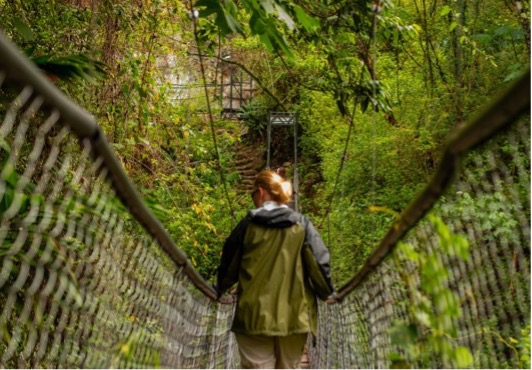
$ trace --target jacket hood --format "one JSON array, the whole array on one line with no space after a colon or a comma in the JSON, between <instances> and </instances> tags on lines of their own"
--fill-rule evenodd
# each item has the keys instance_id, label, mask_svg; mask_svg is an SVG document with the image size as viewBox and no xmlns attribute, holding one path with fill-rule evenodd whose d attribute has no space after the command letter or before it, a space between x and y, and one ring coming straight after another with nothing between
<instances>
[{"instance_id":1,"label":"jacket hood","mask_svg":"<svg viewBox=\"0 0 532 370\"><path fill-rule=\"evenodd\" d=\"M284 228L289 227L293 225L299 221L298 214L293 210L289 208L285 207L280 207L269 210L264 208L255 209L249 212L248 216L253 223L269 227L278 228Z\"/></svg>"}]
</instances>

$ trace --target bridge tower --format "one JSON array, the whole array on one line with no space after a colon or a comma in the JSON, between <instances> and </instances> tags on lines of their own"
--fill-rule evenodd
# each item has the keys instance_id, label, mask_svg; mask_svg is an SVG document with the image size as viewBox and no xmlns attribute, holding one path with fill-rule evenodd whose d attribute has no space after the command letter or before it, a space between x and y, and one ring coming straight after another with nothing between
<instances>
[{"instance_id":1,"label":"bridge tower","mask_svg":"<svg viewBox=\"0 0 532 370\"><path fill-rule=\"evenodd\" d=\"M252 98L255 91L253 79L248 74L243 72L239 66L225 62L220 62L220 78L218 82L219 96L221 103L220 117L228 119L240 119L240 109L246 105ZM231 56L228 54L222 58L225 60L229 60Z\"/></svg>"},{"instance_id":2,"label":"bridge tower","mask_svg":"<svg viewBox=\"0 0 532 370\"><path fill-rule=\"evenodd\" d=\"M298 173L297 150L298 146L297 123L297 112L270 112L269 115L267 130L267 163L266 167L270 168L271 164L270 160L271 154L271 134L273 126L293 126L293 133L294 137L293 144L294 151L293 174L293 207L295 211L299 212L299 202L298 179Z\"/></svg>"}]
</instances>

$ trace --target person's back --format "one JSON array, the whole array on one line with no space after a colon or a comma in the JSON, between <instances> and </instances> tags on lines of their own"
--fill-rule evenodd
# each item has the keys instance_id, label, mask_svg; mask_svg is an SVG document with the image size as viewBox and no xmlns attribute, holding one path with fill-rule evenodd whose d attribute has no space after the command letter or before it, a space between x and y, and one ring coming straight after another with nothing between
<instances>
[{"instance_id":1,"label":"person's back","mask_svg":"<svg viewBox=\"0 0 532 370\"><path fill-rule=\"evenodd\" d=\"M290 184L271 171L263 171L257 177L252 197L257 209L251 210L233 231L224 245L221 263L218 272L218 289L222 292L238 282L237 294L238 300L232 328L236 335L240 350L242 366L260 368L287 367L291 368L298 367L308 332L315 332L317 316L316 294L323 300L334 292L329 271L329 254L319 235L307 218L285 206L291 195Z\"/></svg>"},{"instance_id":2,"label":"person's back","mask_svg":"<svg viewBox=\"0 0 532 370\"><path fill-rule=\"evenodd\" d=\"M244 239L244 247L240 265L238 280L238 308L239 313L235 318L233 326L234 331L250 334L278 335L283 336L299 333L308 333L311 329L311 324L309 320L309 306L314 300L312 291L304 275L303 261L300 257L305 237L305 229L294 212L288 208L278 208L271 210L263 208L257 214L252 215Z\"/></svg>"}]
</instances>

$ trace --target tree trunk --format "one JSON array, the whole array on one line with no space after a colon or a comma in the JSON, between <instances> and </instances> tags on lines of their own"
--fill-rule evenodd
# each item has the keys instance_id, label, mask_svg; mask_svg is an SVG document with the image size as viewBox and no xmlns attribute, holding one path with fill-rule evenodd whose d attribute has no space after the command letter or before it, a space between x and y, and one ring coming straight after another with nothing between
<instances>
[{"instance_id":1,"label":"tree trunk","mask_svg":"<svg viewBox=\"0 0 532 370\"><path fill-rule=\"evenodd\" d=\"M451 25L455 25L451 35L452 52L454 58L453 63L454 87L455 90L453 94L456 119L455 122L461 122L463 119L463 97L464 83L463 79L464 65L464 54L462 44L460 39L464 34L463 30L466 25L466 7L465 0L456 0L456 10L450 12Z\"/></svg>"}]
</instances>

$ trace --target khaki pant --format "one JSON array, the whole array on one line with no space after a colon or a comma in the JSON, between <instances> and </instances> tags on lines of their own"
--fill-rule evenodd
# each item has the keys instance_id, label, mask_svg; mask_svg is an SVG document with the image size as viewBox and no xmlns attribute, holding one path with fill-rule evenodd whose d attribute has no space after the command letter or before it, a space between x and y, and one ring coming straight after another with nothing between
<instances>
[{"instance_id":1,"label":"khaki pant","mask_svg":"<svg viewBox=\"0 0 532 370\"><path fill-rule=\"evenodd\" d=\"M286 368L296 369L300 368L300 364L307 338L307 333L282 336L248 335L239 333L235 333L236 339L238 344L242 368L256 368L263 369Z\"/></svg>"}]
</instances>

